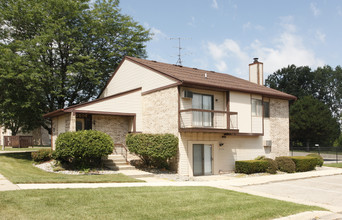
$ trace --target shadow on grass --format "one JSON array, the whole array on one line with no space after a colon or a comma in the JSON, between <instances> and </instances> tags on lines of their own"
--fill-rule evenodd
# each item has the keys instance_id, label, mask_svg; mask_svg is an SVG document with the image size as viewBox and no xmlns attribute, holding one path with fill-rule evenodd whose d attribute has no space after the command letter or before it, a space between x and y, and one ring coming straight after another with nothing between
<instances>
[{"instance_id":1,"label":"shadow on grass","mask_svg":"<svg viewBox=\"0 0 342 220\"><path fill-rule=\"evenodd\" d=\"M6 157L15 159L26 160L30 161L32 160L31 155L31 153L29 152L22 152L18 153L12 153L0 154L0 157Z\"/></svg>"}]
</instances>

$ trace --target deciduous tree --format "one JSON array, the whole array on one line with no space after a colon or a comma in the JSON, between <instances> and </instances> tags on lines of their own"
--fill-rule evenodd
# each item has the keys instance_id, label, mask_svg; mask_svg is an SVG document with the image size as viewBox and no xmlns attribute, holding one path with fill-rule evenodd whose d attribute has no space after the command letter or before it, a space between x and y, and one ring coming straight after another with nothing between
<instances>
[{"instance_id":1,"label":"deciduous tree","mask_svg":"<svg viewBox=\"0 0 342 220\"><path fill-rule=\"evenodd\" d=\"M120 12L119 1L115 0L97 0L91 4L89 0L5 0L0 2L0 49L11 51L11 56L4 56L0 67L2 75L12 73L17 76L23 74L30 79L34 79L30 88L38 91L42 94L37 97L41 109L32 111L19 107L17 108L33 119L40 118L39 122L47 129L48 125L41 118L41 112L48 112L95 98L103 87L105 83L120 61L126 55L140 57L146 57L145 44L150 38L149 31L145 29L130 17ZM19 90L21 85L25 87L28 82L26 79L17 84L12 84L11 90L7 90L7 96L1 96L0 103L4 100L10 100L14 97L9 92ZM16 117L19 111L13 111L9 108L1 110L0 117L6 114ZM28 96L21 96L25 103L30 103L31 96L27 92ZM23 127L27 122L18 122L19 118L16 123ZM22 62L14 64L11 60L16 60ZM0 89L5 85L0 84ZM33 104L31 108L37 108Z\"/></svg>"}]
</instances>

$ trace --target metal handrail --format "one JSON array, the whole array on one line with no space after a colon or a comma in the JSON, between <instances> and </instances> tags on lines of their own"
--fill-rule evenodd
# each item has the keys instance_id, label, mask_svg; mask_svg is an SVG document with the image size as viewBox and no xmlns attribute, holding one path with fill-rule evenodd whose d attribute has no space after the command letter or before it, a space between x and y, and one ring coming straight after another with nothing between
<instances>
[{"instance_id":1,"label":"metal handrail","mask_svg":"<svg viewBox=\"0 0 342 220\"><path fill-rule=\"evenodd\" d=\"M120 154L121 155L125 158L126 162L128 162L128 157L127 159L128 154L128 150L126 146L123 144L114 144L114 151L116 154ZM121 151L119 153L118 151L116 147L116 146L120 147Z\"/></svg>"}]
</instances>

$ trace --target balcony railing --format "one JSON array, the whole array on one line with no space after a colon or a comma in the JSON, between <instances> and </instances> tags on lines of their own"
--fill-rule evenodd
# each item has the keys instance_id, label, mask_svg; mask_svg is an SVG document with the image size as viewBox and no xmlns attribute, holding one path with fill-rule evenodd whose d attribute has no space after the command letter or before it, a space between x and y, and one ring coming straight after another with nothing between
<instances>
[{"instance_id":1,"label":"balcony railing","mask_svg":"<svg viewBox=\"0 0 342 220\"><path fill-rule=\"evenodd\" d=\"M204 130L221 132L238 132L238 113L236 112L219 111L215 110L195 109L186 109L184 110L180 110L180 129L184 131L204 131Z\"/></svg>"}]
</instances>

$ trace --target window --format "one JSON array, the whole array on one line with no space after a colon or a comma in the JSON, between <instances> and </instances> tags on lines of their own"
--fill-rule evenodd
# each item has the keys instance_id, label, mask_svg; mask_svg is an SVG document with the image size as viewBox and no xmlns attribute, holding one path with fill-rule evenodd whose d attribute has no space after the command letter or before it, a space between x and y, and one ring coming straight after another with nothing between
<instances>
[{"instance_id":1,"label":"window","mask_svg":"<svg viewBox=\"0 0 342 220\"><path fill-rule=\"evenodd\" d=\"M92 130L92 115L88 114L81 113L77 113L76 116L76 131L83 130Z\"/></svg>"},{"instance_id":2,"label":"window","mask_svg":"<svg viewBox=\"0 0 342 220\"><path fill-rule=\"evenodd\" d=\"M192 102L192 108L195 109L209 110L213 110L213 96L211 95L195 94L194 92ZM212 124L213 118L213 112L212 112L193 111L193 125L197 127L211 127L213 123Z\"/></svg>"},{"instance_id":3,"label":"window","mask_svg":"<svg viewBox=\"0 0 342 220\"><path fill-rule=\"evenodd\" d=\"M84 119L82 118L77 118L76 121L76 131L84 130Z\"/></svg>"},{"instance_id":4,"label":"window","mask_svg":"<svg viewBox=\"0 0 342 220\"><path fill-rule=\"evenodd\" d=\"M264 100L263 104L264 112L264 116L265 118L269 118L270 116L269 102L265 102Z\"/></svg>"},{"instance_id":5,"label":"window","mask_svg":"<svg viewBox=\"0 0 342 220\"><path fill-rule=\"evenodd\" d=\"M252 99L252 116L262 116L262 101L257 99Z\"/></svg>"}]
</instances>

